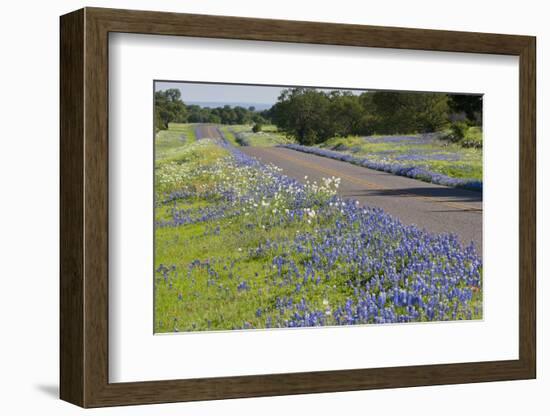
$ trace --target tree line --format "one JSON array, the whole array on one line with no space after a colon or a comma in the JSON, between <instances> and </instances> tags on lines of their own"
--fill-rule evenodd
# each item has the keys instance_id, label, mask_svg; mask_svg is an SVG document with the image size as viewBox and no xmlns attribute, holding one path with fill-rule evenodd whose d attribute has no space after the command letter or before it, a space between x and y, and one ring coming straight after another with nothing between
<instances>
[{"instance_id":1,"label":"tree line","mask_svg":"<svg viewBox=\"0 0 550 416\"><path fill-rule=\"evenodd\" d=\"M154 103L155 128L157 131L167 129L169 123L205 123L228 124L264 124L268 122L265 117L265 112L259 112L253 107L246 108L239 106L233 107L226 105L222 107L212 108L207 108L196 105L186 105L181 98L181 93L179 89L169 89L155 92Z\"/></svg>"},{"instance_id":2,"label":"tree line","mask_svg":"<svg viewBox=\"0 0 550 416\"><path fill-rule=\"evenodd\" d=\"M480 123L482 107L481 95L459 95L438 93L393 92L383 91L369 91L359 94L339 90L327 91L308 88L290 88L282 91L276 104L266 114L280 130L293 137L301 144L310 145L319 143L336 136L384 134L403 134L422 133L439 131L449 126L453 118L462 118L462 122L475 125Z\"/></svg>"},{"instance_id":3,"label":"tree line","mask_svg":"<svg viewBox=\"0 0 550 416\"><path fill-rule=\"evenodd\" d=\"M259 112L253 107L232 107L228 105L216 108L206 108L195 105L187 105L182 101L180 89L169 89L155 92L155 127L157 131L168 128L168 123L254 124L257 128L263 124L273 123L282 131L302 144L309 145L320 143L332 137L354 135L391 134L409 134L441 131L449 127L462 127L472 125L481 125L482 99L480 95L383 91L366 91L359 94L341 90L330 91L311 88L290 88L282 91L277 101L270 109ZM453 125L458 118L460 125Z\"/></svg>"}]
</instances>

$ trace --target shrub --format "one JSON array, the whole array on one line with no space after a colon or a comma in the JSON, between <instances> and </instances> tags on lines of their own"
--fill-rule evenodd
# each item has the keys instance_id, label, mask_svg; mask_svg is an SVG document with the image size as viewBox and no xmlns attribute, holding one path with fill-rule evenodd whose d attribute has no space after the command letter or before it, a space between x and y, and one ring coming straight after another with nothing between
<instances>
[{"instance_id":1,"label":"shrub","mask_svg":"<svg viewBox=\"0 0 550 416\"><path fill-rule=\"evenodd\" d=\"M154 123L155 129L155 133L157 133L161 130L165 130L169 127L168 126L163 119L158 108L156 106L154 116L155 116Z\"/></svg>"},{"instance_id":2,"label":"shrub","mask_svg":"<svg viewBox=\"0 0 550 416\"><path fill-rule=\"evenodd\" d=\"M262 130L262 125L259 123L255 123L252 128L252 131L255 133L261 132Z\"/></svg>"},{"instance_id":3,"label":"shrub","mask_svg":"<svg viewBox=\"0 0 550 416\"><path fill-rule=\"evenodd\" d=\"M469 148L476 148L481 149L483 146L483 138L482 131L480 127L475 126L469 128L463 140L459 143L462 147Z\"/></svg>"},{"instance_id":4,"label":"shrub","mask_svg":"<svg viewBox=\"0 0 550 416\"><path fill-rule=\"evenodd\" d=\"M250 146L250 143L246 137L243 133L238 133L236 134L235 135L235 139L237 143L241 146Z\"/></svg>"},{"instance_id":5,"label":"shrub","mask_svg":"<svg viewBox=\"0 0 550 416\"><path fill-rule=\"evenodd\" d=\"M466 122L462 121L457 121L453 123L450 125L451 133L448 137L449 140L454 143L462 141L466 136L469 129L469 125Z\"/></svg>"}]
</instances>

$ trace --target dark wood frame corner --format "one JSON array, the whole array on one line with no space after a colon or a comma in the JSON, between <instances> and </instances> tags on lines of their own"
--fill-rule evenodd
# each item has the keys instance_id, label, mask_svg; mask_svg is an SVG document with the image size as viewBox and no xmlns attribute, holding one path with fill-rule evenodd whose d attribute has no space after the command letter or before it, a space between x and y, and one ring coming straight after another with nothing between
<instances>
[{"instance_id":1,"label":"dark wood frame corner","mask_svg":"<svg viewBox=\"0 0 550 416\"><path fill-rule=\"evenodd\" d=\"M90 407L341 391L535 378L536 374L535 202L535 105L536 44L535 37L289 21L91 8L84 8L61 17L60 65L61 158L60 327L60 395L62 399L83 407ZM322 44L510 55L518 56L520 65L520 192L519 360L332 371L127 383L108 383L108 33L115 32Z\"/></svg>"}]
</instances>

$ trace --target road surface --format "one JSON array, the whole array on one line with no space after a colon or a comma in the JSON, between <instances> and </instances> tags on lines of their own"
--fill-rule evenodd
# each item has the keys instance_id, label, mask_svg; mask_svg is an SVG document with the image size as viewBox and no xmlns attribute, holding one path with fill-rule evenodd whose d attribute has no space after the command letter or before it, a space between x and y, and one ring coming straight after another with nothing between
<instances>
[{"instance_id":1,"label":"road surface","mask_svg":"<svg viewBox=\"0 0 550 416\"><path fill-rule=\"evenodd\" d=\"M205 124L200 124L195 127L195 134L197 139L208 138L218 138L222 139L224 137L223 136L217 126L213 125Z\"/></svg>"},{"instance_id":2,"label":"road surface","mask_svg":"<svg viewBox=\"0 0 550 416\"><path fill-rule=\"evenodd\" d=\"M381 208L388 213L399 218L404 224L414 224L431 232L438 233L455 233L465 245L473 241L480 255L482 251L482 193L437 185L358 166L352 164L284 148L274 147L242 147L238 150L265 163L271 163L281 168L284 174L303 182L306 175L310 181L319 181L324 177L338 176L341 180L338 193L343 197L356 199L363 205ZM214 126L203 125L197 127L197 138L206 137L221 137L220 131Z\"/></svg>"}]
</instances>

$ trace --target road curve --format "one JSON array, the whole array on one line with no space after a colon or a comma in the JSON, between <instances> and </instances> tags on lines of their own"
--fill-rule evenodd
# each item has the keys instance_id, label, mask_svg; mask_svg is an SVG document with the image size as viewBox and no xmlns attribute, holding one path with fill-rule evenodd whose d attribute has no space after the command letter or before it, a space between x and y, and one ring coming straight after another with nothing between
<instances>
[{"instance_id":1,"label":"road curve","mask_svg":"<svg viewBox=\"0 0 550 416\"><path fill-rule=\"evenodd\" d=\"M323 178L333 176L342 178L338 192L341 196L358 200L362 205L381 208L388 213L397 217L405 224L414 224L431 232L438 233L455 233L464 245L473 241L479 254L482 255L482 194L478 192L442 186L353 165L349 163L279 147L239 147L240 151L265 163L273 164L281 168L284 174L304 183L306 175L310 181L319 181ZM215 125L202 124L197 126L195 131L197 139L208 138L223 138L223 135Z\"/></svg>"},{"instance_id":2,"label":"road curve","mask_svg":"<svg viewBox=\"0 0 550 416\"><path fill-rule=\"evenodd\" d=\"M271 163L281 168L284 174L303 182L306 175L310 181L319 181L324 177L336 176L342 178L338 193L344 197L356 199L363 205L381 208L388 213L397 217L405 224L414 224L431 232L438 233L455 233L463 244L475 243L477 251L481 256L482 250L482 194L478 192L446 187L357 166L349 163L279 147L241 147L239 150L265 163Z\"/></svg>"}]
</instances>

